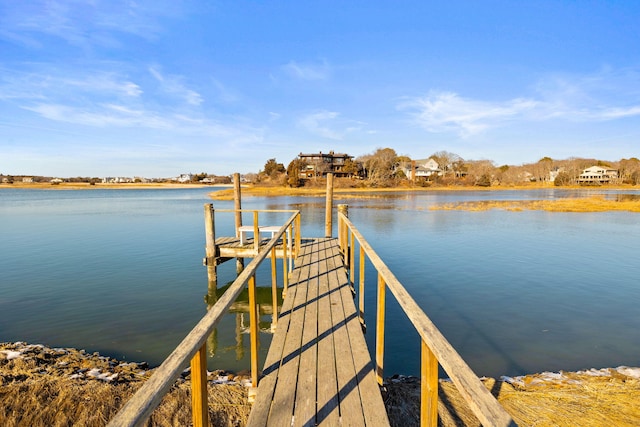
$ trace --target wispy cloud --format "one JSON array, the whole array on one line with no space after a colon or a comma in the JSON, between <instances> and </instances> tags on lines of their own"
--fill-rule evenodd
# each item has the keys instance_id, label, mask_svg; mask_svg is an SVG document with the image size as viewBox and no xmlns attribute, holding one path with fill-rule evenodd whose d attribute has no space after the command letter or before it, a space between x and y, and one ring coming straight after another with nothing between
<instances>
[{"instance_id":1,"label":"wispy cloud","mask_svg":"<svg viewBox=\"0 0 640 427\"><path fill-rule=\"evenodd\" d=\"M324 110L305 115L298 120L298 125L309 132L322 137L335 140L342 140L348 134L363 131L364 123L355 120L345 119L340 117L340 113L332 111Z\"/></svg>"},{"instance_id":2,"label":"wispy cloud","mask_svg":"<svg viewBox=\"0 0 640 427\"><path fill-rule=\"evenodd\" d=\"M213 115L201 108L202 98L198 93L186 87L180 77L163 75L155 69L144 70L153 73L154 79L150 80L144 71L137 77L130 77L118 71L106 72L94 69L62 69L35 63L33 68L39 71L2 69L0 76L0 102L30 112L48 121L106 129L133 128L164 131L178 134L220 138L229 144L261 141L263 130L237 117L232 118ZM158 94L169 94L168 100L158 101ZM109 68L123 68L111 63Z\"/></svg>"},{"instance_id":3,"label":"wispy cloud","mask_svg":"<svg viewBox=\"0 0 640 427\"><path fill-rule=\"evenodd\" d=\"M452 131L457 132L462 136L468 136L479 133L506 121L516 118L537 107L538 103L534 100L522 99L516 99L500 103L461 98L458 94L450 92L431 92L426 97L409 99L401 103L398 108L402 110L410 110L416 123L431 132L439 132Z\"/></svg>"},{"instance_id":4,"label":"wispy cloud","mask_svg":"<svg viewBox=\"0 0 640 427\"><path fill-rule=\"evenodd\" d=\"M516 122L538 122L552 120L560 120L570 122L597 121L607 121L631 117L640 116L640 105L637 101L637 96L628 97L627 85L620 84L620 80L628 80L628 73L624 73L627 77L609 71L592 75L569 78L554 76L535 85L535 95L501 101L489 101L478 99L466 98L454 92L432 91L422 97L407 97L397 104L397 110L409 112L414 123L430 132L453 132L464 138Z\"/></svg>"},{"instance_id":5,"label":"wispy cloud","mask_svg":"<svg viewBox=\"0 0 640 427\"><path fill-rule=\"evenodd\" d=\"M31 67L23 67L19 69L3 69L0 78L0 99L15 99L19 100L64 98L68 102L88 96L103 98L107 97L113 99L122 97L129 98L139 98L143 93L142 88L126 76L114 71L88 70L78 73L68 69L61 69L43 64L31 64Z\"/></svg>"},{"instance_id":6,"label":"wispy cloud","mask_svg":"<svg viewBox=\"0 0 640 427\"><path fill-rule=\"evenodd\" d=\"M331 68L326 61L314 64L310 63L299 63L295 61L290 61L290 62L282 66L283 71L289 76L297 79L310 81L317 80L325 80L331 75Z\"/></svg>"},{"instance_id":7,"label":"wispy cloud","mask_svg":"<svg viewBox=\"0 0 640 427\"><path fill-rule=\"evenodd\" d=\"M152 75L160 84L161 89L166 93L182 99L190 105L197 106L203 102L201 95L197 92L186 87L183 83L183 78L179 76L161 74L160 70L150 66L149 71Z\"/></svg>"},{"instance_id":8,"label":"wispy cloud","mask_svg":"<svg viewBox=\"0 0 640 427\"><path fill-rule=\"evenodd\" d=\"M122 46L119 35L125 34L134 35L143 39L154 39L162 30L161 19L165 17L174 17L180 13L180 2L147 0L132 1L128 0L95 0L91 1L79 0L37 0L30 2L23 2L6 6L0 5L0 37L32 48L41 47L47 42L41 38L42 34L64 40L71 45L86 48L97 46L118 47Z\"/></svg>"}]
</instances>

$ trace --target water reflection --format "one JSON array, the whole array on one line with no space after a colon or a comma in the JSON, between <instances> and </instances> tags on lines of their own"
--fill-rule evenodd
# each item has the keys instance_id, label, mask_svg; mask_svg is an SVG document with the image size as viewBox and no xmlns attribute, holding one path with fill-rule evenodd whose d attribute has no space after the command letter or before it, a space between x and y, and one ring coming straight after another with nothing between
<instances>
[{"instance_id":1,"label":"water reflection","mask_svg":"<svg viewBox=\"0 0 640 427\"><path fill-rule=\"evenodd\" d=\"M240 362L251 347L248 338L245 343L244 335L250 335L250 309L248 288L244 288L227 312L226 317L233 316L235 320L234 336L236 344L232 347L235 351L235 360ZM278 314L282 306L283 299L282 294L282 288L276 288L276 301L273 300L273 290L269 287L256 287L256 297L258 316L259 321L258 325L260 334L272 334L275 330ZM209 282L208 293L203 297L208 310L212 307L234 282L230 281L224 287L216 288L215 283ZM218 354L219 346L218 327L209 336L207 343L207 349L210 359ZM231 347L224 347L222 354L230 351Z\"/></svg>"}]
</instances>

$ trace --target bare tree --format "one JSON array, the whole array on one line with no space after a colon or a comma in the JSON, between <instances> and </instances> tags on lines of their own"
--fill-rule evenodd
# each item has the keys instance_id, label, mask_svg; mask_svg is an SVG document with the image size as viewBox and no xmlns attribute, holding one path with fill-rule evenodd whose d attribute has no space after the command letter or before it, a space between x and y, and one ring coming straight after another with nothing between
<instances>
[{"instance_id":1,"label":"bare tree","mask_svg":"<svg viewBox=\"0 0 640 427\"><path fill-rule=\"evenodd\" d=\"M458 168L462 166L463 160L459 155L446 151L439 151L429 156L437 162L445 177L448 173L455 173Z\"/></svg>"},{"instance_id":2,"label":"bare tree","mask_svg":"<svg viewBox=\"0 0 640 427\"><path fill-rule=\"evenodd\" d=\"M377 185L384 185L388 184L395 170L398 160L398 156L394 149L388 148L379 148L374 153L362 156L358 159L363 165L366 176L371 183Z\"/></svg>"}]
</instances>

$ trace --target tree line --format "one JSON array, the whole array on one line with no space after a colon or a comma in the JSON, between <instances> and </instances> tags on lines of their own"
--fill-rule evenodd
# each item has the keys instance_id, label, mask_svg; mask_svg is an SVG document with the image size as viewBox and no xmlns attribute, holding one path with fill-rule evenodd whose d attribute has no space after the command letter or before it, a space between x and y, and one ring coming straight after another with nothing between
<instances>
[{"instance_id":1,"label":"tree line","mask_svg":"<svg viewBox=\"0 0 640 427\"><path fill-rule=\"evenodd\" d=\"M425 159L434 159L438 165L438 172L429 176L413 179L406 174L415 165L414 160L405 155L399 155L393 148L379 148L371 153L359 156L353 160L348 159L341 168L342 173L347 172L352 186L386 187L407 185L442 186L462 185L471 186L508 186L534 182L545 183L552 183L557 186L576 185L581 172L593 165L618 170L617 183L640 185L640 160L635 157L613 161L576 157L560 160L544 157L534 163L518 165L496 165L492 160L466 160L454 153L446 151L437 151ZM326 164L309 164L297 156L290 161L287 167L273 158L267 160L262 171L250 177L251 181L296 187L318 185L317 178L322 178L328 172ZM302 176L308 169L314 172L311 178Z\"/></svg>"}]
</instances>

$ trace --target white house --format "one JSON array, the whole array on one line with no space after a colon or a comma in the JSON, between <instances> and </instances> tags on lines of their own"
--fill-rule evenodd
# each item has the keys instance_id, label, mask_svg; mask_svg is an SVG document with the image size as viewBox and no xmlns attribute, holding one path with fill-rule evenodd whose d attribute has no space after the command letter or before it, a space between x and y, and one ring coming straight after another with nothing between
<instances>
[{"instance_id":1,"label":"white house","mask_svg":"<svg viewBox=\"0 0 640 427\"><path fill-rule=\"evenodd\" d=\"M598 184L609 183L618 179L618 171L614 169L597 166L593 166L584 170L579 176L577 180L578 183L589 183Z\"/></svg>"},{"instance_id":2,"label":"white house","mask_svg":"<svg viewBox=\"0 0 640 427\"><path fill-rule=\"evenodd\" d=\"M406 176L411 179L413 177L417 178L430 179L435 176L442 176L443 172L436 160L431 158L427 159L416 160L410 163L405 163L402 168ZM412 170L416 174L412 176Z\"/></svg>"},{"instance_id":3,"label":"white house","mask_svg":"<svg viewBox=\"0 0 640 427\"><path fill-rule=\"evenodd\" d=\"M193 176L193 174L181 174L176 180L179 182L184 183L189 182L192 180Z\"/></svg>"}]
</instances>

